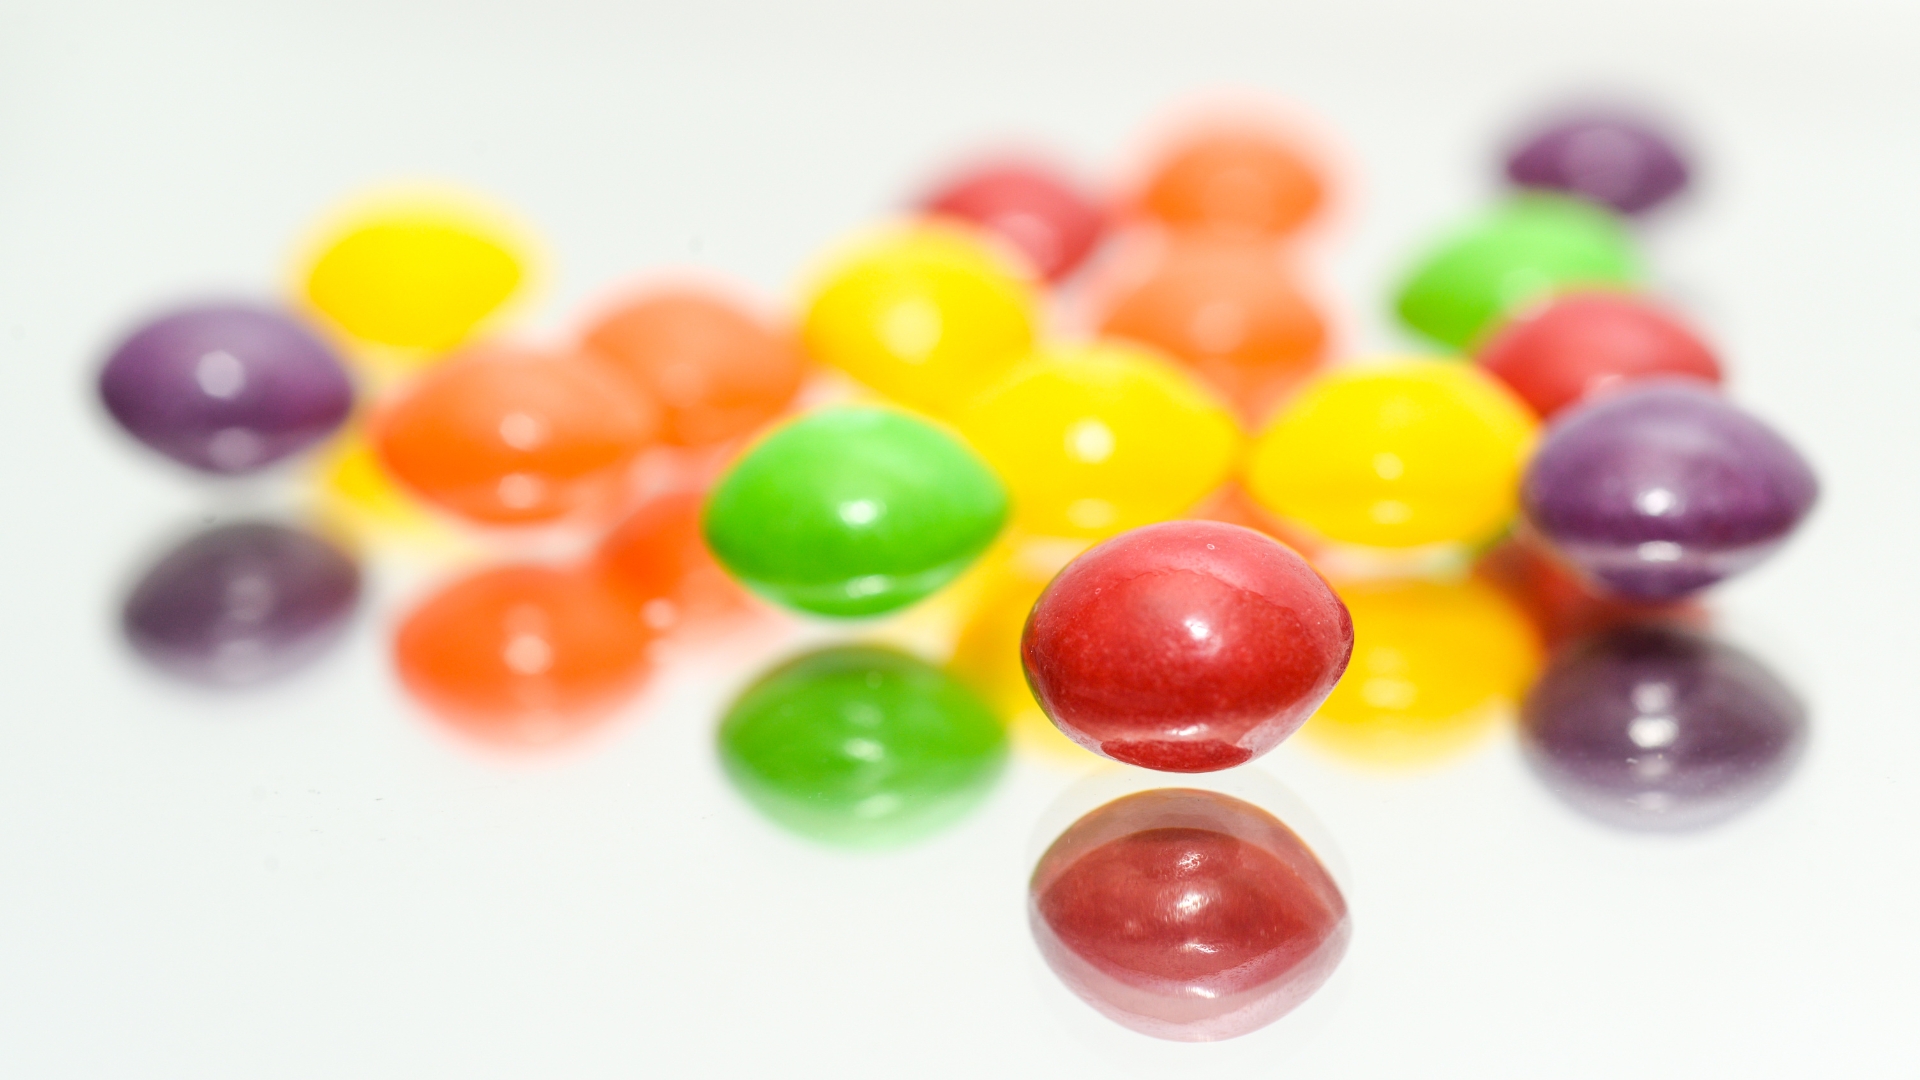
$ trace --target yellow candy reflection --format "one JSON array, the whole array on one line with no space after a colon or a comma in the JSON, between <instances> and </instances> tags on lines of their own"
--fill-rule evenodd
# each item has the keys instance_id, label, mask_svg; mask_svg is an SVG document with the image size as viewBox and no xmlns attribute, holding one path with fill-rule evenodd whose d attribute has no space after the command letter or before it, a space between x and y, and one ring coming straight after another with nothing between
<instances>
[{"instance_id":1,"label":"yellow candy reflection","mask_svg":"<svg viewBox=\"0 0 1920 1080\"><path fill-rule=\"evenodd\" d=\"M1263 506L1332 540L1384 547L1407 547L1444 542L1471 542L1490 538L1507 524L1517 508L1519 477L1534 438L1535 423L1530 412L1511 392L1470 365L1445 360L1412 360L1334 371L1312 381L1259 437L1252 452L1247 479L1249 490Z\"/></svg>"},{"instance_id":2,"label":"yellow candy reflection","mask_svg":"<svg viewBox=\"0 0 1920 1080\"><path fill-rule=\"evenodd\" d=\"M1117 342L1098 343L1046 348L959 419L960 430L1000 474L1012 495L1015 522L1036 535L1099 537L1180 515L1227 479L1240 446L1238 426L1225 407L1188 374L1144 348Z\"/></svg>"},{"instance_id":3,"label":"yellow candy reflection","mask_svg":"<svg viewBox=\"0 0 1920 1080\"><path fill-rule=\"evenodd\" d=\"M840 369L883 394L934 415L949 415L996 381L1030 349L1038 316L1033 288L1019 266L988 241L960 227L935 222L894 226L868 235L839 254L813 288L806 304L803 331L807 347L818 360Z\"/></svg>"},{"instance_id":4,"label":"yellow candy reflection","mask_svg":"<svg viewBox=\"0 0 1920 1080\"><path fill-rule=\"evenodd\" d=\"M1348 584L1337 588L1353 619L1356 646L1346 674L1302 732L1309 742L1352 760L1380 765L1417 765L1439 760L1472 746L1517 706L1538 668L1542 653L1536 632L1521 610L1503 593L1484 581L1471 578L1455 582L1409 581Z\"/></svg>"}]
</instances>

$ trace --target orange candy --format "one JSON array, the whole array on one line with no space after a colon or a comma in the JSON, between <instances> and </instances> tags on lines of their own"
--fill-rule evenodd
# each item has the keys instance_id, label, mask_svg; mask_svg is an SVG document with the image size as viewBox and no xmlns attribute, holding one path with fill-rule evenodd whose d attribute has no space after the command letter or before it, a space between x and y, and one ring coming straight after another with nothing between
<instances>
[{"instance_id":1,"label":"orange candy","mask_svg":"<svg viewBox=\"0 0 1920 1080\"><path fill-rule=\"evenodd\" d=\"M1100 324L1101 333L1149 344L1185 362L1238 406L1244 417L1256 422L1323 359L1328 329L1318 311L1302 292L1276 249L1269 243L1188 235L1174 237L1150 261L1145 278L1119 290L1110 300Z\"/></svg>"},{"instance_id":2,"label":"orange candy","mask_svg":"<svg viewBox=\"0 0 1920 1080\"><path fill-rule=\"evenodd\" d=\"M473 520L495 524L547 522L611 504L623 493L632 458L652 440L658 425L651 404L599 367L576 358L493 347L465 353L431 370L374 420L373 438L377 454L389 471L428 501Z\"/></svg>"},{"instance_id":3,"label":"orange candy","mask_svg":"<svg viewBox=\"0 0 1920 1080\"><path fill-rule=\"evenodd\" d=\"M756 607L749 595L717 564L701 533L702 492L677 491L650 498L605 538L596 552L594 566L610 589L649 630L663 634L697 634L726 627L748 616Z\"/></svg>"},{"instance_id":4,"label":"orange candy","mask_svg":"<svg viewBox=\"0 0 1920 1080\"><path fill-rule=\"evenodd\" d=\"M683 446L707 446L743 435L771 420L788 406L799 389L804 372L802 354L793 338L720 295L690 287L676 287L637 295L600 318L585 333L582 344L661 407L664 441Z\"/></svg>"},{"instance_id":5,"label":"orange candy","mask_svg":"<svg viewBox=\"0 0 1920 1080\"><path fill-rule=\"evenodd\" d=\"M399 677L416 698L463 733L485 742L514 746L542 745L587 729L635 693L648 670L649 632L593 573L535 565L512 565L485 570L449 585L414 609L397 632L395 651Z\"/></svg>"},{"instance_id":6,"label":"orange candy","mask_svg":"<svg viewBox=\"0 0 1920 1080\"><path fill-rule=\"evenodd\" d=\"M1192 131L1162 155L1138 198L1139 211L1177 229L1199 229L1232 234L1273 237L1291 233L1310 218L1324 202L1325 184L1318 168L1298 142L1276 126L1252 121L1236 123L1218 123Z\"/></svg>"}]
</instances>

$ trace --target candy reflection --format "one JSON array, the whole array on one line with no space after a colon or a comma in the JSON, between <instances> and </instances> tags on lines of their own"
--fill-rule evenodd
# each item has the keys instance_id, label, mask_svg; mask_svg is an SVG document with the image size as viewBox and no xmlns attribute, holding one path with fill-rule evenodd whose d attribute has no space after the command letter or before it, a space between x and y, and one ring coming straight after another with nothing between
<instances>
[{"instance_id":1,"label":"candy reflection","mask_svg":"<svg viewBox=\"0 0 1920 1080\"><path fill-rule=\"evenodd\" d=\"M1472 578L1454 582L1410 581L1347 584L1339 589L1354 625L1354 653L1345 676L1302 732L1316 746L1358 763L1393 766L1421 765L1443 760L1476 745L1501 719L1512 715L1539 665L1541 649L1535 631L1521 609L1491 584Z\"/></svg>"},{"instance_id":2,"label":"candy reflection","mask_svg":"<svg viewBox=\"0 0 1920 1080\"><path fill-rule=\"evenodd\" d=\"M354 561L330 542L307 532L264 521L223 525L195 535L153 564L123 603L122 624L127 639L143 656L164 670L198 681L228 685L260 682L285 673L313 659L339 636L357 604L362 579Z\"/></svg>"},{"instance_id":3,"label":"candy reflection","mask_svg":"<svg viewBox=\"0 0 1920 1080\"><path fill-rule=\"evenodd\" d=\"M1684 829L1712 824L1739 812L1768 795L1794 767L1807 736L1807 718L1801 701L1752 655L1697 633L1670 626L1631 626L1604 631L1569 648L1550 666L1526 700L1521 735L1531 763L1550 789L1580 811L1614 825L1647 830Z\"/></svg>"},{"instance_id":4,"label":"candy reflection","mask_svg":"<svg viewBox=\"0 0 1920 1080\"><path fill-rule=\"evenodd\" d=\"M723 765L738 790L773 821L808 838L849 846L882 846L911 842L954 822L983 798L1000 771L1006 752L1006 734L990 707L963 684L921 660L892 650L865 646L839 646L798 657L762 677L732 704L721 724L717 740Z\"/></svg>"},{"instance_id":5,"label":"candy reflection","mask_svg":"<svg viewBox=\"0 0 1920 1080\"><path fill-rule=\"evenodd\" d=\"M1337 885L1310 849L1279 820L1254 805L1213 791L1164 789L1130 795L1097 808L1067 829L1042 856L1030 883L1030 923L1042 955L1069 988L1109 1018L1143 1034L1180 1041L1210 1041L1243 1035L1271 1023L1299 1005L1323 984L1343 957L1351 932L1346 905Z\"/></svg>"}]
</instances>

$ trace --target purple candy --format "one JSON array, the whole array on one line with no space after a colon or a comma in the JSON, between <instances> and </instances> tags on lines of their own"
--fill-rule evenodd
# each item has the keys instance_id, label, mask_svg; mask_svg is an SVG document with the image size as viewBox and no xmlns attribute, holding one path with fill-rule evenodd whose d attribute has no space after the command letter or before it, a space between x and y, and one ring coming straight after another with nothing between
<instances>
[{"instance_id":1,"label":"purple candy","mask_svg":"<svg viewBox=\"0 0 1920 1080\"><path fill-rule=\"evenodd\" d=\"M1634 384L1566 411L1550 425L1522 480L1522 505L1530 526L1565 560L1604 589L1636 600L1670 600L1703 588L1762 561L1789 535L1813 505L1819 487L1807 463L1782 437L1702 383L1679 379L1656 379Z\"/></svg>"},{"instance_id":2,"label":"purple candy","mask_svg":"<svg viewBox=\"0 0 1920 1080\"><path fill-rule=\"evenodd\" d=\"M242 304L213 304L184 308L143 325L116 348L100 374L99 389L105 405L118 422L143 443L193 468L226 475L253 471L324 439L344 421L352 407L353 389L339 360L319 338L292 318L266 308Z\"/></svg>"},{"instance_id":3,"label":"purple candy","mask_svg":"<svg viewBox=\"0 0 1920 1080\"><path fill-rule=\"evenodd\" d=\"M1581 811L1612 824L1639 829L1687 829L1715 823L1750 806L1772 791L1794 766L1806 739L1807 719L1800 700L1755 659L1740 650L1679 628L1648 625L1618 628L1584 639L1558 656L1532 690L1523 708L1522 741L1533 769L1553 791Z\"/></svg>"},{"instance_id":4,"label":"purple candy","mask_svg":"<svg viewBox=\"0 0 1920 1080\"><path fill-rule=\"evenodd\" d=\"M127 639L145 657L170 672L200 681L227 684L259 682L287 672L314 658L339 635L356 605L361 585L357 564L329 542L305 532L275 524L254 522L213 527L189 539L150 568L125 601L122 620Z\"/></svg>"},{"instance_id":5,"label":"purple candy","mask_svg":"<svg viewBox=\"0 0 1920 1080\"><path fill-rule=\"evenodd\" d=\"M1510 154L1506 167L1509 178L1517 185L1561 191L1607 205L1624 214L1641 214L1681 191L1688 184L1689 169L1672 141L1647 123L1619 116L1588 115L1560 121L1535 133Z\"/></svg>"}]
</instances>

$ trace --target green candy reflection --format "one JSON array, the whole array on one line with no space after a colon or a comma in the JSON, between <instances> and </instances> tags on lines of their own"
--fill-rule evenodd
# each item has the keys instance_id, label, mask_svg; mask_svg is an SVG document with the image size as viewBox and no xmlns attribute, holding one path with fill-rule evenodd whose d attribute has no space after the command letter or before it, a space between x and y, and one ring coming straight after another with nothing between
<instances>
[{"instance_id":1,"label":"green candy reflection","mask_svg":"<svg viewBox=\"0 0 1920 1080\"><path fill-rule=\"evenodd\" d=\"M719 748L724 766L736 787L766 815L793 831L818 840L853 846L883 846L913 841L957 820L988 792L1006 756L1006 734L992 710L964 685L923 661L888 649L843 645L804 655L766 674L735 702L719 727Z\"/></svg>"}]
</instances>

